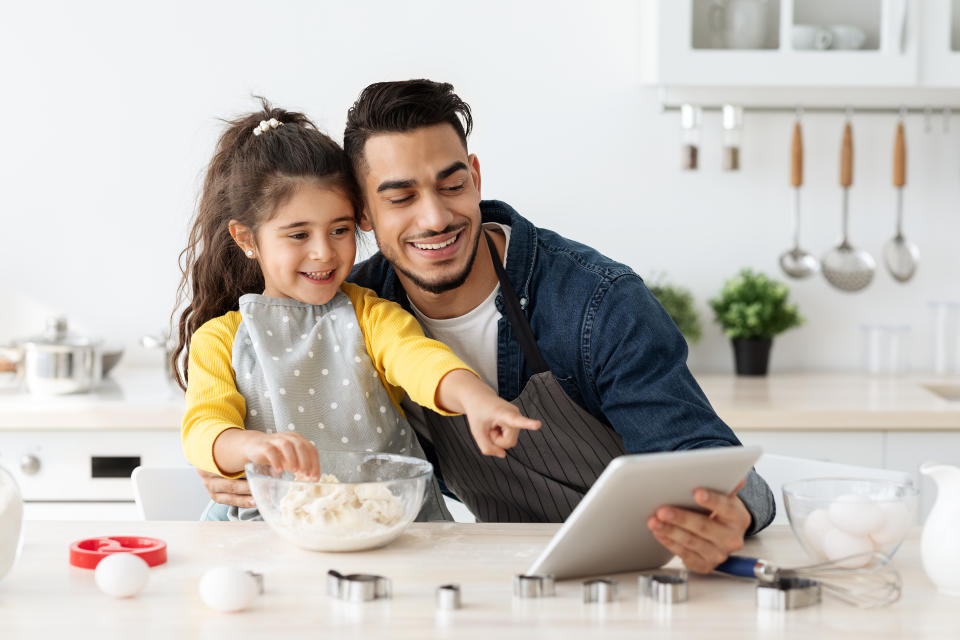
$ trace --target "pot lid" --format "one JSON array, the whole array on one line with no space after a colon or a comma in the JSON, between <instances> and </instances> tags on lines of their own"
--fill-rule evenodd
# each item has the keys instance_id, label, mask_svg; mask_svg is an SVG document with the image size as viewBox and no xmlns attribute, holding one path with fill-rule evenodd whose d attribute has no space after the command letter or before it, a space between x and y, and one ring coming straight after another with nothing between
<instances>
[{"instance_id":1,"label":"pot lid","mask_svg":"<svg viewBox=\"0 0 960 640\"><path fill-rule=\"evenodd\" d=\"M67 319L63 316L52 316L47 318L45 332L41 335L19 340L16 343L25 346L52 346L75 347L84 347L96 345L99 341L68 333Z\"/></svg>"}]
</instances>

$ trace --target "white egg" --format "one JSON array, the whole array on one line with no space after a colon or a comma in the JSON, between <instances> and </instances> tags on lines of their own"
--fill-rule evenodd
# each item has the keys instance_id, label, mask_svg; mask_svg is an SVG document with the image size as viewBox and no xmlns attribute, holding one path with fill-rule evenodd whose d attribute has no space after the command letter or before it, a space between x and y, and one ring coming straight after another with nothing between
<instances>
[{"instance_id":1,"label":"white egg","mask_svg":"<svg viewBox=\"0 0 960 640\"><path fill-rule=\"evenodd\" d=\"M258 594L258 586L256 578L243 569L229 566L224 566L208 570L202 577L198 587L201 598L206 605L216 610L227 612L239 611L249 607Z\"/></svg>"},{"instance_id":2,"label":"white egg","mask_svg":"<svg viewBox=\"0 0 960 640\"><path fill-rule=\"evenodd\" d=\"M830 519L833 525L849 534L856 536L865 536L883 526L884 516L878 505L870 497L850 494L840 496L833 500L828 511Z\"/></svg>"},{"instance_id":3,"label":"white egg","mask_svg":"<svg viewBox=\"0 0 960 640\"><path fill-rule=\"evenodd\" d=\"M827 511L823 509L816 509L809 514L803 523L802 528L806 540L808 544L817 555L823 555L823 549L824 539L827 533L835 528L829 518Z\"/></svg>"},{"instance_id":4,"label":"white egg","mask_svg":"<svg viewBox=\"0 0 960 640\"><path fill-rule=\"evenodd\" d=\"M879 505L884 517L883 525L869 535L879 549L896 544L903 539L910 525L910 513L906 505L901 502L886 502Z\"/></svg>"},{"instance_id":5,"label":"white egg","mask_svg":"<svg viewBox=\"0 0 960 640\"><path fill-rule=\"evenodd\" d=\"M149 565L141 558L131 553L125 552L118 552L107 556L98 563L94 572L94 580L99 589L108 595L119 598L134 596L140 592L145 586L149 576Z\"/></svg>"},{"instance_id":6,"label":"white egg","mask_svg":"<svg viewBox=\"0 0 960 640\"><path fill-rule=\"evenodd\" d=\"M830 529L824 538L823 549L828 559L834 561L856 554L864 554L863 558L856 558L839 563L838 566L849 568L856 568L866 565L871 558L866 553L874 551L872 542L868 536L859 536L851 535L839 529Z\"/></svg>"}]
</instances>

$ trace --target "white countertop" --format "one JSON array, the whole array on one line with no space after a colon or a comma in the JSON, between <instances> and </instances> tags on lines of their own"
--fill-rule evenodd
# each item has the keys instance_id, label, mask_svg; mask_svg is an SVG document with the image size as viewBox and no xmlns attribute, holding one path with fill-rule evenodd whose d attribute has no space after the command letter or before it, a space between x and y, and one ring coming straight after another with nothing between
<instances>
[{"instance_id":1,"label":"white countertop","mask_svg":"<svg viewBox=\"0 0 960 640\"><path fill-rule=\"evenodd\" d=\"M821 605L780 613L757 610L753 582L717 576L692 576L689 602L665 607L637 595L636 572L615 576L621 591L619 601L603 605L582 603L581 580L558 582L556 598L522 600L512 597L512 576L524 572L560 525L550 524L414 524L392 545L369 552L329 554L301 550L280 539L263 523L140 522L32 522L26 522L24 551L15 568L0 585L0 638L88 637L200 637L204 638L275 637L428 638L571 638L604 637L738 638L750 637L841 638L956 637L960 599L938 593L920 569L919 530L911 534L895 558L905 583L901 601L880 610L861 610L825 596ZM133 599L114 600L96 589L91 571L69 567L67 548L71 541L98 535L145 535L167 541L169 562L152 570L145 590ZM196 587L206 568L229 563L264 573L266 592L248 612L222 614L204 607ZM357 604L341 602L326 595L325 573L330 570L379 574L392 579L393 599ZM787 527L775 527L748 541L742 554L764 557L790 567L805 560ZM463 609L442 614L435 609L435 588L448 582L461 584Z\"/></svg>"},{"instance_id":2,"label":"white countertop","mask_svg":"<svg viewBox=\"0 0 960 640\"><path fill-rule=\"evenodd\" d=\"M54 396L38 396L24 392L16 384L12 374L0 374L0 430L31 428L67 430L96 428L133 430L140 429L154 430L161 429L179 430L184 407L183 392L167 382L161 368L125 368L121 365L106 378L94 392Z\"/></svg>"},{"instance_id":3,"label":"white countertop","mask_svg":"<svg viewBox=\"0 0 960 640\"><path fill-rule=\"evenodd\" d=\"M948 378L921 376L876 377L863 374L804 373L800 374L775 374L764 377L740 377L729 374L701 374L696 377L716 411L735 431L779 429L788 430L960 430L960 401L949 401L927 389L924 385L948 385L960 392L960 377ZM12 375L0 374L0 430L28 428L65 429L179 429L184 406L183 393L167 382L159 368L125 368L121 366L93 393L62 396L40 397L24 393L11 384Z\"/></svg>"},{"instance_id":4,"label":"white countertop","mask_svg":"<svg viewBox=\"0 0 960 640\"><path fill-rule=\"evenodd\" d=\"M800 374L776 374L763 377L740 377L732 375L707 374L695 376L717 413L736 431L755 429L904 430L960 430L960 401L948 400L927 389L927 385L954 387L960 392L960 378L940 378L933 376L871 376L864 374L804 373Z\"/></svg>"}]
</instances>

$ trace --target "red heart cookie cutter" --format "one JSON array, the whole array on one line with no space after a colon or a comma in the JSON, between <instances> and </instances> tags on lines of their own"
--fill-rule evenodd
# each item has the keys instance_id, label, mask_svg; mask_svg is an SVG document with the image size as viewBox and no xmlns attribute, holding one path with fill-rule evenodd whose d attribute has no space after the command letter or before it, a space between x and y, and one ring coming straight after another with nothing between
<instances>
[{"instance_id":1,"label":"red heart cookie cutter","mask_svg":"<svg viewBox=\"0 0 960 640\"><path fill-rule=\"evenodd\" d=\"M107 536L81 540L74 542L70 545L70 564L79 568L94 569L101 560L109 555L120 552L131 553L140 557L151 567L165 563L167 559L167 546L165 542L154 538L135 536Z\"/></svg>"}]
</instances>

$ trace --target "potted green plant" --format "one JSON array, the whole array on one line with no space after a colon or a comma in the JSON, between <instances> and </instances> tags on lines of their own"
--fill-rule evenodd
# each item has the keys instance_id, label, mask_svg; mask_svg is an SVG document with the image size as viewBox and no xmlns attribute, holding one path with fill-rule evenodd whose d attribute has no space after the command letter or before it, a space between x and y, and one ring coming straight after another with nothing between
<instances>
[{"instance_id":1,"label":"potted green plant","mask_svg":"<svg viewBox=\"0 0 960 640\"><path fill-rule=\"evenodd\" d=\"M715 321L723 327L725 333L732 341L738 375L766 375L773 338L778 334L802 324L805 320L799 313L796 305L786 302L790 291L787 286L764 275L745 268L732 278L726 281L718 297L711 299L709 303L715 314Z\"/></svg>"},{"instance_id":2,"label":"potted green plant","mask_svg":"<svg viewBox=\"0 0 960 640\"><path fill-rule=\"evenodd\" d=\"M647 287L668 313L686 340L692 344L698 342L702 335L702 329L698 313L694 304L694 299L690 291L684 288L658 281Z\"/></svg>"}]
</instances>

